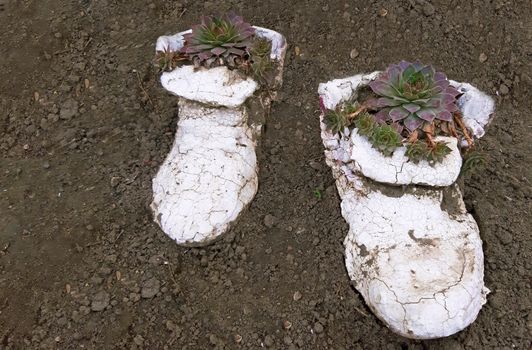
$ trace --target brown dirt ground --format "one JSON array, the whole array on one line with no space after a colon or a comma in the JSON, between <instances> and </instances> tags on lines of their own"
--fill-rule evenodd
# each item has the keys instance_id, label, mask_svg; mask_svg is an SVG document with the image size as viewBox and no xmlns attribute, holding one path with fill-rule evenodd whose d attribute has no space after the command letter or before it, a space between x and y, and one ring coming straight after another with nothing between
<instances>
[{"instance_id":1,"label":"brown dirt ground","mask_svg":"<svg viewBox=\"0 0 532 350\"><path fill-rule=\"evenodd\" d=\"M0 349L257 349L264 345L276 349L529 349L532 334L531 279L531 110L532 5L530 1L478 0L323 1L313 0L289 1L54 0L0 0L0 285ZM372 315L350 283L344 267L342 241L347 231L329 169L325 165L319 136L317 83L351 74L385 68L388 63L417 58L437 66L455 80L468 81L497 97L497 116L480 147L491 155L488 169L464 181L467 206L479 221L486 255L486 285L493 291L475 323L459 334L442 340L416 341L396 336ZM261 186L252 206L223 240L202 250L177 247L153 222L147 206L151 195L151 179L171 146L176 122L176 99L163 92L151 63L156 36L188 28L201 14L230 10L242 13L250 22L284 32L290 44L280 101L274 105L259 153ZM91 311L91 303L100 299L105 311ZM264 226L265 215L275 216L273 228ZM282 322L291 321L291 330L283 330ZM238 346L233 339L238 333L243 339ZM359 50L356 58L349 57L352 49ZM321 190L322 199L315 198L314 190ZM158 293L152 298L142 298L152 291ZM301 300L292 299L295 292L301 293Z\"/></svg>"}]
</instances>

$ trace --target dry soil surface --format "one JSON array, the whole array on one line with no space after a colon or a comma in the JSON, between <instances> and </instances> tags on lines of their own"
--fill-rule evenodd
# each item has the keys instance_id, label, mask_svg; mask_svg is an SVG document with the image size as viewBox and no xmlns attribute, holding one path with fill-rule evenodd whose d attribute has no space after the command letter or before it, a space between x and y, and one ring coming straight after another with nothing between
<instances>
[{"instance_id":1,"label":"dry soil surface","mask_svg":"<svg viewBox=\"0 0 532 350\"><path fill-rule=\"evenodd\" d=\"M323 1L71 0L0 0L0 349L366 349L529 349L532 334L531 271L531 99L532 5L530 1L478 0ZM470 82L497 98L497 117L479 146L491 156L487 169L463 180L468 208L480 223L486 259L486 284L492 291L475 324L447 339L428 341L409 340L395 335L373 316L350 283L344 266L342 241L347 232L330 170L325 164L319 133L317 91L318 82L381 68L400 59L418 59L436 66L454 80ZM242 13L249 22L285 33L290 44L283 89L269 117L259 152L261 185L255 200L231 231L217 243L202 249L178 247L160 231L150 215L151 180L172 144L176 121L176 98L165 93L151 64L156 37L189 28L202 14L231 10Z\"/></svg>"}]
</instances>

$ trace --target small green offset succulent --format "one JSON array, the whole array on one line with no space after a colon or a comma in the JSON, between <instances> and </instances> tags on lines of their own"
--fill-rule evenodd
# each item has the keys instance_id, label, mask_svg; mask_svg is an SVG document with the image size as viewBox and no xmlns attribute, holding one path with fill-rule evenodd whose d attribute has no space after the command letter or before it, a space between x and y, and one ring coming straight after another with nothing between
<instances>
[{"instance_id":1,"label":"small green offset succulent","mask_svg":"<svg viewBox=\"0 0 532 350\"><path fill-rule=\"evenodd\" d=\"M449 148L445 142L437 142L430 148L430 152L427 156L427 160L430 162L442 162L445 157L450 153L451 153L451 149Z\"/></svg>"},{"instance_id":2,"label":"small green offset succulent","mask_svg":"<svg viewBox=\"0 0 532 350\"><path fill-rule=\"evenodd\" d=\"M272 79L272 75L273 63L271 60L270 56L272 45L270 41L266 39L262 38L257 38L253 43L250 49L251 72L252 72L254 78L259 82L269 84Z\"/></svg>"},{"instance_id":3,"label":"small green offset succulent","mask_svg":"<svg viewBox=\"0 0 532 350\"><path fill-rule=\"evenodd\" d=\"M405 154L412 162L416 164L420 162L419 161L428 159L429 154L430 150L426 142L417 140L416 142L407 144L406 146L406 150Z\"/></svg>"},{"instance_id":4,"label":"small green offset succulent","mask_svg":"<svg viewBox=\"0 0 532 350\"><path fill-rule=\"evenodd\" d=\"M369 113L365 112L361 113L355 121L355 125L358 129L358 133L363 136L369 137L373 134L374 130L377 126L377 124L375 120Z\"/></svg>"},{"instance_id":5,"label":"small green offset succulent","mask_svg":"<svg viewBox=\"0 0 532 350\"><path fill-rule=\"evenodd\" d=\"M487 161L485 155L478 151L472 151L465 154L464 159L461 170L461 175L468 175L473 174L480 169L485 168Z\"/></svg>"},{"instance_id":6,"label":"small green offset succulent","mask_svg":"<svg viewBox=\"0 0 532 350\"><path fill-rule=\"evenodd\" d=\"M384 124L379 126L375 127L371 136L370 141L374 147L386 156L391 156L396 149L402 145L401 137L397 130L391 125Z\"/></svg>"},{"instance_id":7,"label":"small green offset succulent","mask_svg":"<svg viewBox=\"0 0 532 350\"><path fill-rule=\"evenodd\" d=\"M325 115L323 120L328 130L329 130L334 134L344 130L344 128L350 126L351 123L348 118L346 113L342 111L329 110Z\"/></svg>"},{"instance_id":8,"label":"small green offset succulent","mask_svg":"<svg viewBox=\"0 0 532 350\"><path fill-rule=\"evenodd\" d=\"M184 36L185 42L181 52L187 55L189 59L194 65L198 66L202 65L208 67L215 65L226 65L230 67L235 67L243 61L249 54L250 49L252 45L252 38L255 33L254 28L248 23L244 22L243 18L234 14L228 14L220 17L210 16L206 16L202 17L201 24L192 27L192 32Z\"/></svg>"}]
</instances>

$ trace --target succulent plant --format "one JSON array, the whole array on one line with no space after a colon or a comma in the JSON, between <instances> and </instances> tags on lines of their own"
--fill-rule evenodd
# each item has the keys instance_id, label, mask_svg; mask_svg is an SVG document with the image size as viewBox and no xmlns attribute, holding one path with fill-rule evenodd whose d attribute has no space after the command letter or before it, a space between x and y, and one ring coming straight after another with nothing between
<instances>
[{"instance_id":1,"label":"succulent plant","mask_svg":"<svg viewBox=\"0 0 532 350\"><path fill-rule=\"evenodd\" d=\"M449 148L445 142L437 142L430 148L429 152L426 157L429 162L442 162L446 155L447 156L450 152L451 154L451 149Z\"/></svg>"},{"instance_id":2,"label":"succulent plant","mask_svg":"<svg viewBox=\"0 0 532 350\"><path fill-rule=\"evenodd\" d=\"M376 80L372 81L369 85L373 92L381 97L370 100L368 104L369 108L377 110L376 117L379 121L389 121L402 123L410 133L419 128L425 123L431 123L435 120L452 121L452 113L458 109L456 105L456 98L459 93L455 88L451 86L445 74L436 71L432 66L424 65L419 62L410 63L405 61L390 65L385 72L381 73Z\"/></svg>"},{"instance_id":3,"label":"succulent plant","mask_svg":"<svg viewBox=\"0 0 532 350\"><path fill-rule=\"evenodd\" d=\"M179 63L188 60L187 56L180 52L170 51L157 51L154 61L154 65L161 71L170 71L177 67Z\"/></svg>"},{"instance_id":4,"label":"succulent plant","mask_svg":"<svg viewBox=\"0 0 532 350\"><path fill-rule=\"evenodd\" d=\"M326 112L323 120L328 130L335 134L339 132L344 130L344 128L349 126L351 123L347 116L346 112L330 110Z\"/></svg>"},{"instance_id":5,"label":"succulent plant","mask_svg":"<svg viewBox=\"0 0 532 350\"><path fill-rule=\"evenodd\" d=\"M487 162L486 157L481 153L477 151L470 151L464 155L464 161L462 165L461 171L461 175L469 175L474 173L480 169L484 168Z\"/></svg>"},{"instance_id":6,"label":"succulent plant","mask_svg":"<svg viewBox=\"0 0 532 350\"><path fill-rule=\"evenodd\" d=\"M401 141L401 137L397 130L391 125L384 124L374 128L372 135L370 140L374 148L378 150L386 156L391 156L397 147L399 147L402 145Z\"/></svg>"},{"instance_id":7,"label":"succulent plant","mask_svg":"<svg viewBox=\"0 0 532 350\"><path fill-rule=\"evenodd\" d=\"M193 27L192 32L184 36L185 42L182 50L196 66L203 65L209 67L215 64L225 64L231 67L235 67L248 56L252 41L251 39L255 32L254 28L248 23L244 22L243 18L234 14L229 14L220 17L210 16L203 16L200 24Z\"/></svg>"},{"instance_id":8,"label":"succulent plant","mask_svg":"<svg viewBox=\"0 0 532 350\"><path fill-rule=\"evenodd\" d=\"M358 133L363 136L369 137L373 134L374 130L377 126L377 124L373 116L366 112L364 112L359 115L355 121L355 125L358 129Z\"/></svg>"},{"instance_id":9,"label":"succulent plant","mask_svg":"<svg viewBox=\"0 0 532 350\"><path fill-rule=\"evenodd\" d=\"M428 159L429 154L430 150L426 142L422 141L415 141L417 142L410 143L406 145L406 150L405 154L408 158L410 160L415 164L419 163L419 161Z\"/></svg>"},{"instance_id":10,"label":"succulent plant","mask_svg":"<svg viewBox=\"0 0 532 350\"><path fill-rule=\"evenodd\" d=\"M261 83L265 83L269 84L272 79L272 72L273 64L270 57L271 49L271 43L269 40L262 38L257 38L253 43L249 51L251 64L250 68L254 78Z\"/></svg>"}]
</instances>

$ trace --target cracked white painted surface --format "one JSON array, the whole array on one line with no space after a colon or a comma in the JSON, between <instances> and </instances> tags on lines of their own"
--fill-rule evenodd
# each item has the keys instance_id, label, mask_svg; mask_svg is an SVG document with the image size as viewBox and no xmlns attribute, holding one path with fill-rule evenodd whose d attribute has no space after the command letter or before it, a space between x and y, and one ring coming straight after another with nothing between
<instances>
[{"instance_id":1,"label":"cracked white painted surface","mask_svg":"<svg viewBox=\"0 0 532 350\"><path fill-rule=\"evenodd\" d=\"M254 197L258 187L258 168L255 150L257 137L260 133L260 126L248 124L248 110L243 104L255 91L257 83L249 78L243 79L224 67L194 70L192 66L183 66L162 75L161 80L164 87L179 96L179 119L174 143L170 152L153 180L153 201L151 205L155 220L166 234L179 244L188 245L206 245L225 232ZM256 32L272 40L272 57L279 58L275 88L282 82L282 70L286 47L285 38L280 34L261 27ZM183 44L183 32L173 36L159 37L156 50L179 50ZM271 99L260 95L262 108L269 108Z\"/></svg>"},{"instance_id":2,"label":"cracked white painted surface","mask_svg":"<svg viewBox=\"0 0 532 350\"><path fill-rule=\"evenodd\" d=\"M465 328L475 320L489 292L483 281L483 251L478 227L472 216L467 213L458 187L452 184L459 172L461 162L455 140L452 145L453 155L447 160L449 169L430 170L428 163L411 164L404 159L404 150L398 149L392 157L384 157L355 132L345 131L339 134L332 134L326 130L322 117L320 123L327 164L331 167L341 199L342 214L350 228L344 243L346 264L349 275L371 309L389 328L406 337L428 339L448 336ZM324 105L331 109L355 96L357 89L374 78L376 73L361 75L320 84L319 93ZM465 97L459 105L466 119L477 121L477 126L483 128L489 123L493 110L486 101L489 97L475 92L472 96L481 96L481 99ZM455 207L446 212L442 204L444 189L440 187L418 187L414 185L429 183L433 186L451 186L450 191ZM490 116L480 117L479 110L484 110ZM404 189L389 184L402 184ZM475 91L469 84L466 91ZM402 167L403 176L396 171ZM481 138L483 131L474 135ZM480 103L476 107L469 103Z\"/></svg>"},{"instance_id":3,"label":"cracked white painted surface","mask_svg":"<svg viewBox=\"0 0 532 350\"><path fill-rule=\"evenodd\" d=\"M180 244L190 244L207 243L226 231L231 223L236 219L242 210L253 198L258 188L257 163L255 151L255 143L252 131L247 125L247 115L245 110L217 109L204 106L184 99L179 101L179 119L173 147L153 180L153 201L151 206L155 218L165 233Z\"/></svg>"},{"instance_id":4,"label":"cracked white painted surface","mask_svg":"<svg viewBox=\"0 0 532 350\"><path fill-rule=\"evenodd\" d=\"M359 135L355 129L350 136L352 144L350 159L353 161L357 169L365 176L379 182L397 185L417 184L435 186L448 186L454 183L459 175L462 163L462 158L457 146L457 139L450 137L438 137L434 139L437 141L445 142L452 152L442 161L432 165L424 159L417 164L409 161L405 154L406 147L398 147L390 157L385 156L371 145L367 138Z\"/></svg>"},{"instance_id":5,"label":"cracked white painted surface","mask_svg":"<svg viewBox=\"0 0 532 350\"><path fill-rule=\"evenodd\" d=\"M177 96L207 104L214 106L220 106L234 108L243 104L248 97L252 96L259 86L254 80L248 77L243 79L236 70L229 70L226 66L221 66L213 68L195 68L189 65L185 65L177 68L170 72L163 73L161 77L161 82L164 88Z\"/></svg>"},{"instance_id":6,"label":"cracked white painted surface","mask_svg":"<svg viewBox=\"0 0 532 350\"><path fill-rule=\"evenodd\" d=\"M364 195L353 189L347 189L342 196L342 214L350 226L350 230L344 242L348 273L367 303L377 316L392 329L403 336L415 338L434 338L447 336L462 330L475 320L485 300L486 291L483 281L483 257L482 246L477 225L473 218L467 213L451 216L441 209L441 194L432 196L406 194L398 198L390 197L377 191L369 191Z\"/></svg>"}]
</instances>

